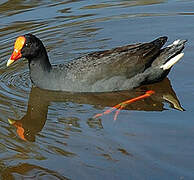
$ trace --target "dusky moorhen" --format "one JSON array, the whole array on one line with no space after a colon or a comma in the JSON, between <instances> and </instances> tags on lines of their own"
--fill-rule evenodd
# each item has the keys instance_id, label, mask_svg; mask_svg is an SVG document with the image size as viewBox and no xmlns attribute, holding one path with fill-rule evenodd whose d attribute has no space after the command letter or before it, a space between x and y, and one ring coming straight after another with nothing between
<instances>
[{"instance_id":1,"label":"dusky moorhen","mask_svg":"<svg viewBox=\"0 0 194 180\"><path fill-rule=\"evenodd\" d=\"M106 50L97 52L93 52L87 55L78 58L66 64L53 66L50 64L46 49L40 39L31 34L26 34L23 36L19 36L16 40L13 53L7 63L8 66L20 58L24 58L28 59L30 72L31 81L38 87L44 89L60 91L83 92L104 92L128 90L141 86L141 85L153 83L161 80L165 78L174 64L181 59L184 54L182 52L186 40L176 40L170 45L162 49L162 46L167 42L167 37L161 37L151 42L128 45L122 47L118 47L110 50Z\"/></svg>"}]
</instances>

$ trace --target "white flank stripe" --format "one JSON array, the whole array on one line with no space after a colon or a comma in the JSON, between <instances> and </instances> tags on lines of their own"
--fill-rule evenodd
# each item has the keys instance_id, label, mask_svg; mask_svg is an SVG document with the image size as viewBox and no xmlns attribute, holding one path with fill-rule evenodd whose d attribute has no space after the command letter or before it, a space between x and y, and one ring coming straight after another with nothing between
<instances>
[{"instance_id":1,"label":"white flank stripe","mask_svg":"<svg viewBox=\"0 0 194 180\"><path fill-rule=\"evenodd\" d=\"M168 61L168 62L161 66L159 67L162 68L164 70L166 70L170 68L176 63L183 57L184 53L181 53L177 55Z\"/></svg>"}]
</instances>

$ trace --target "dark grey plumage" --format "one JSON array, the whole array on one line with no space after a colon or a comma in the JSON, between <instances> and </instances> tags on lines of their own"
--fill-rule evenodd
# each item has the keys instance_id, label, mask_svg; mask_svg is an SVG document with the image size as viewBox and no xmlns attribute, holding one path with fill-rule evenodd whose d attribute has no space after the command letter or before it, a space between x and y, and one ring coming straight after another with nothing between
<instances>
[{"instance_id":1,"label":"dark grey plumage","mask_svg":"<svg viewBox=\"0 0 194 180\"><path fill-rule=\"evenodd\" d=\"M31 81L38 87L45 89L61 91L84 92L98 92L117 91L133 89L143 84L147 84L159 81L163 79L169 73L170 69L165 70L161 68L161 66L180 53L184 47L185 41L179 41L177 44L175 43L168 47L161 49L167 40L167 37L161 37L149 43L142 43L115 48L114 49L91 53L85 56L78 58L67 64L55 66L51 66L44 45L38 38L31 34L24 35L24 36L28 45L23 47L22 51L22 57L28 58L29 64Z\"/></svg>"}]
</instances>

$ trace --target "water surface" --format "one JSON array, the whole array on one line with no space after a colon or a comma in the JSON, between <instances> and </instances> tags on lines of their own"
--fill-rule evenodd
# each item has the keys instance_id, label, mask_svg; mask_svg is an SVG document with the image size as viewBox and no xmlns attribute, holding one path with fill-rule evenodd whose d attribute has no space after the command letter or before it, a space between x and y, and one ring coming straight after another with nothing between
<instances>
[{"instance_id":1,"label":"water surface","mask_svg":"<svg viewBox=\"0 0 194 180\"><path fill-rule=\"evenodd\" d=\"M45 0L35 1L26 1L22 0L14 1L2 0L0 4L0 103L0 179L138 179L160 179L183 180L194 179L194 160L193 156L194 148L194 122L193 99L194 45L194 20L194 0L185 1L171 0L148 0L130 1L126 0L104 1L94 0L82 1L76 0L63 1ZM146 42L165 35L169 37L168 44L177 39L188 39L184 57L172 70L167 79L157 84L142 87L130 92L95 94L78 94L53 92L31 87L27 61L22 59L7 69L6 62L11 54L16 37L26 33L32 33L36 35L44 42L52 64L58 64L70 61L74 58L87 53L111 48L137 42ZM141 95L143 91L152 89L157 92L151 97L127 106L119 115L117 121L113 121L114 113L95 119L91 118L96 114L102 112L124 100Z\"/></svg>"}]
</instances>

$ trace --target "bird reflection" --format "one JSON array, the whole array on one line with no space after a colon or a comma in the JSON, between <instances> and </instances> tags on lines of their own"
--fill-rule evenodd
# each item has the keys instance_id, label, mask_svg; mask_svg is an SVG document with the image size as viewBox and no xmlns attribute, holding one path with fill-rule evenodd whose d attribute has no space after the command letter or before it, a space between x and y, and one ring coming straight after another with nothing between
<instances>
[{"instance_id":1,"label":"bird reflection","mask_svg":"<svg viewBox=\"0 0 194 180\"><path fill-rule=\"evenodd\" d=\"M169 103L171 107L178 110L183 111L183 109L180 104L178 99L172 87L168 78L166 78L161 82L149 85L142 86L132 91L113 92L107 93L78 93L56 92L52 91L44 90L34 87L31 90L28 105L27 112L24 117L19 120L15 120L9 119L9 123L15 126L17 130L17 133L21 139L29 141L35 141L36 134L40 132L44 126L47 119L48 107L51 102L70 102L80 104L87 104L94 105L94 107L101 110L105 107L111 107L119 103L138 96L144 92L150 89L157 92L148 98L133 103L128 105L123 109L127 110L150 111L161 111L165 110L164 103L165 102ZM88 125L92 124L93 119L91 117L88 121ZM99 119L99 123L95 123L99 126L102 126Z\"/></svg>"}]
</instances>

